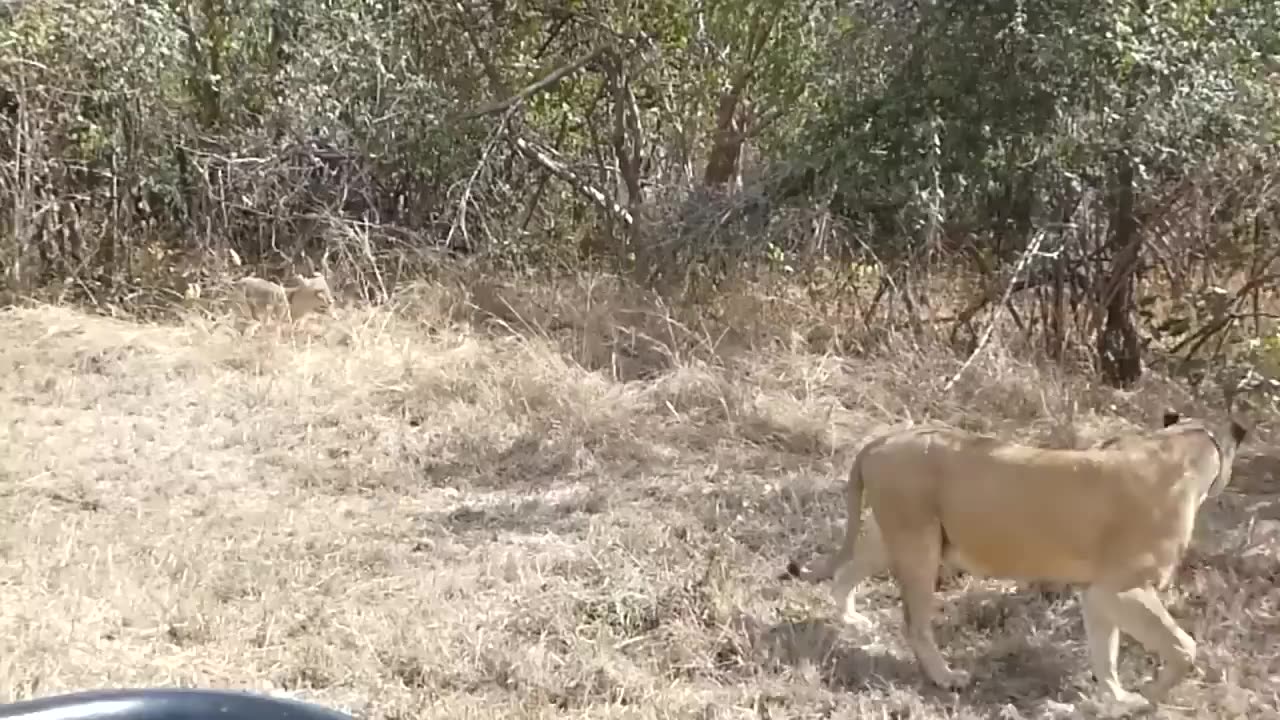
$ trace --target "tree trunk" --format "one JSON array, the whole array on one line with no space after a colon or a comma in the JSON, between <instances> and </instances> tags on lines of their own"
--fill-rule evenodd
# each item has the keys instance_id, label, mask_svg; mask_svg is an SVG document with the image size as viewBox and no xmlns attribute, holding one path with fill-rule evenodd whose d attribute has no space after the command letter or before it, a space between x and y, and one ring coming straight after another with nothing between
<instances>
[{"instance_id":1,"label":"tree trunk","mask_svg":"<svg viewBox=\"0 0 1280 720\"><path fill-rule=\"evenodd\" d=\"M1131 158L1125 157L1120 162L1111 199L1113 211L1108 247L1111 251L1110 270L1100 300L1106 305L1105 321L1099 332L1097 350L1101 375L1105 381L1115 387L1126 388L1134 384L1142 376L1141 348L1134 320L1136 312L1136 270L1141 241L1134 212L1134 171Z\"/></svg>"},{"instance_id":2,"label":"tree trunk","mask_svg":"<svg viewBox=\"0 0 1280 720\"><path fill-rule=\"evenodd\" d=\"M719 99L716 112L716 128L714 132L712 148L709 154L704 174L704 186L720 189L738 178L738 166L743 138L742 127L738 112L743 90L741 82L735 82L733 86L724 92Z\"/></svg>"}]
</instances>

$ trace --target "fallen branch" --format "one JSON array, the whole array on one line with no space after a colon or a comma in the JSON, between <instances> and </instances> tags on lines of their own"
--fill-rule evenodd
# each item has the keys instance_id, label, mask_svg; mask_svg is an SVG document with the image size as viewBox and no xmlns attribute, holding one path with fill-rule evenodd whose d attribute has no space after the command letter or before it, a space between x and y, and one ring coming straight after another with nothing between
<instances>
[{"instance_id":1,"label":"fallen branch","mask_svg":"<svg viewBox=\"0 0 1280 720\"><path fill-rule=\"evenodd\" d=\"M987 291L956 315L950 336L953 343L957 333L962 325L967 328L974 317L986 307L1000 298L1001 294L998 285L992 285ZM1007 286L1003 294L1006 302L1014 294L1043 287L1052 284L1056 278L1048 273L1035 273L1019 280L1015 271L1011 285ZM1078 266L1070 267L1068 280L1076 289L1084 289L1087 285L1087 280Z\"/></svg>"},{"instance_id":2,"label":"fallen branch","mask_svg":"<svg viewBox=\"0 0 1280 720\"><path fill-rule=\"evenodd\" d=\"M519 137L511 137L510 141L519 153L541 166L557 177L569 184L574 190L601 209L611 213L628 226L634 223L630 212L612 201L600 190L588 184L562 163L552 158L548 152Z\"/></svg>"},{"instance_id":3,"label":"fallen branch","mask_svg":"<svg viewBox=\"0 0 1280 720\"><path fill-rule=\"evenodd\" d=\"M1041 231L1036 233L1019 259L1014 269L1011 280L1004 292L999 304L993 308L993 315L977 346L957 371L948 381L944 387L943 393L950 392L961 377L970 367L984 350L991 338L1002 311L1008 303L1019 277L1029 262L1031 257L1036 255L1045 236L1045 232Z\"/></svg>"},{"instance_id":4,"label":"fallen branch","mask_svg":"<svg viewBox=\"0 0 1280 720\"><path fill-rule=\"evenodd\" d=\"M465 184L458 205L457 215L455 221L451 223L445 242L445 247L452 248L452 243L455 231L460 231L464 242L469 247L474 247L471 243L467 228L466 217L471 198L473 187L479 175L487 164L493 150L506 131L510 120L518 105L513 105L506 113L499 124L493 131L482 152L481 157Z\"/></svg>"}]
</instances>

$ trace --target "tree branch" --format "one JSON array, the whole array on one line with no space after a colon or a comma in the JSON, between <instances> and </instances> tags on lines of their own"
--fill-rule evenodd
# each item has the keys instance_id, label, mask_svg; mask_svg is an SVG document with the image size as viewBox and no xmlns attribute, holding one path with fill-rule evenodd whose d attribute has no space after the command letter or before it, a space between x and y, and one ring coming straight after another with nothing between
<instances>
[{"instance_id":1,"label":"tree branch","mask_svg":"<svg viewBox=\"0 0 1280 720\"><path fill-rule=\"evenodd\" d=\"M543 78L532 83L514 94L500 100L490 102L480 107L461 114L457 119L464 120L486 115L502 112L522 102L535 94L547 89L601 56L606 48L602 46L598 46L582 57L552 71Z\"/></svg>"},{"instance_id":2,"label":"tree branch","mask_svg":"<svg viewBox=\"0 0 1280 720\"><path fill-rule=\"evenodd\" d=\"M503 95L509 94L509 89L484 45L472 32L471 28L478 25L474 16L459 2L455 0L453 4L458 13L463 16L462 30L467 37L496 93Z\"/></svg>"}]
</instances>

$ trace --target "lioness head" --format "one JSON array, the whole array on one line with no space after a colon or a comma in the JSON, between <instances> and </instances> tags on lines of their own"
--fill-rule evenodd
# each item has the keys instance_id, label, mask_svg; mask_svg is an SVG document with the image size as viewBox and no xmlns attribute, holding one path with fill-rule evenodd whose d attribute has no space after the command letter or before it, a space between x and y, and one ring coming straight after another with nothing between
<instances>
[{"instance_id":1,"label":"lioness head","mask_svg":"<svg viewBox=\"0 0 1280 720\"><path fill-rule=\"evenodd\" d=\"M318 273L310 278L305 278L299 274L294 275L294 285L286 289L292 319L296 322L310 312L332 313L333 296L324 276Z\"/></svg>"},{"instance_id":2,"label":"lioness head","mask_svg":"<svg viewBox=\"0 0 1280 720\"><path fill-rule=\"evenodd\" d=\"M1190 432L1201 433L1208 438L1217 452L1216 464L1217 468L1202 495L1202 500L1219 494L1231 481L1235 456L1240 445L1247 436L1247 429L1234 419L1230 419L1225 439L1220 432L1215 432L1203 421L1183 418L1177 411L1169 409L1163 413L1161 430L1154 431L1155 434L1162 434ZM1123 441L1118 438L1105 442L1101 447L1107 447ZM1205 462L1211 462L1207 457Z\"/></svg>"},{"instance_id":3,"label":"lioness head","mask_svg":"<svg viewBox=\"0 0 1280 720\"><path fill-rule=\"evenodd\" d=\"M1236 420L1232 419L1229 425L1227 443L1211 434L1218 446L1220 455L1220 471L1206 492L1205 497L1212 497L1220 493L1231 481L1233 470L1234 460L1240 445L1247 436L1247 430Z\"/></svg>"}]
</instances>

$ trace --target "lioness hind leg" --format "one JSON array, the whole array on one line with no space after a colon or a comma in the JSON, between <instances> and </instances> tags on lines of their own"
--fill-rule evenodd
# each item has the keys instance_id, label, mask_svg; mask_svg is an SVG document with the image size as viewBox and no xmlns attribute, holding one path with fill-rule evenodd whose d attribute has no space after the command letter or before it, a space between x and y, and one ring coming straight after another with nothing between
<instances>
[{"instance_id":1,"label":"lioness hind leg","mask_svg":"<svg viewBox=\"0 0 1280 720\"><path fill-rule=\"evenodd\" d=\"M934 592L938 577L942 546L941 528L935 527L920 533L898 533L892 538L885 538L886 547L890 548L893 574L898 583L902 599L906 639L927 677L935 684L945 689L958 690L968 685L971 679L968 673L951 669L938 648L932 626Z\"/></svg>"},{"instance_id":2,"label":"lioness hind leg","mask_svg":"<svg viewBox=\"0 0 1280 720\"><path fill-rule=\"evenodd\" d=\"M871 621L856 610L856 588L864 579L888 570L887 554L881 532L874 522L868 522L864 527L863 537L858 541L856 552L836 569L833 584L833 597L842 610L842 623L864 628L871 626Z\"/></svg>"},{"instance_id":3,"label":"lioness hind leg","mask_svg":"<svg viewBox=\"0 0 1280 720\"><path fill-rule=\"evenodd\" d=\"M1117 594L1095 588L1090 589L1090 602L1106 613L1119 628L1133 637L1142 645L1159 656L1163 664L1153 681L1143 688L1142 694L1153 703L1162 702L1171 689L1188 675L1194 666L1197 647L1195 640L1181 628L1168 612L1154 589L1150 587L1138 587Z\"/></svg>"}]
</instances>

